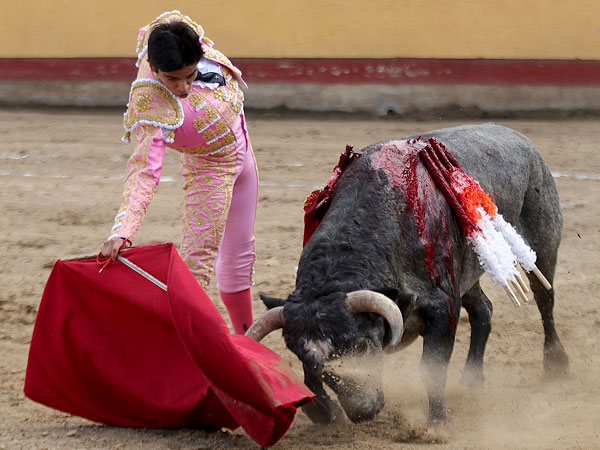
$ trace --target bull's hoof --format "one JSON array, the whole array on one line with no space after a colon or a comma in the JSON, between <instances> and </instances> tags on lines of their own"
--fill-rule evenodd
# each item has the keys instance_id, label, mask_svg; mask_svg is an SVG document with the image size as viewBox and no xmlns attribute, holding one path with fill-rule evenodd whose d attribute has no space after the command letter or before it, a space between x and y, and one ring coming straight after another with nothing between
<instances>
[{"instance_id":1,"label":"bull's hoof","mask_svg":"<svg viewBox=\"0 0 600 450\"><path fill-rule=\"evenodd\" d=\"M456 430L454 426L451 421L447 417L442 419L429 419L427 423L427 434L431 437L437 441L444 442L452 439L456 437Z\"/></svg>"},{"instance_id":2,"label":"bull's hoof","mask_svg":"<svg viewBox=\"0 0 600 450\"><path fill-rule=\"evenodd\" d=\"M385 404L385 400L383 394L379 392L376 399L372 402L354 401L350 401L346 398L339 396L338 397L346 415L353 423L358 423L372 420L383 408Z\"/></svg>"},{"instance_id":3,"label":"bull's hoof","mask_svg":"<svg viewBox=\"0 0 600 450\"><path fill-rule=\"evenodd\" d=\"M482 389L485 384L485 379L482 368L477 368L466 366L462 374L460 381L461 384L471 389Z\"/></svg>"},{"instance_id":4,"label":"bull's hoof","mask_svg":"<svg viewBox=\"0 0 600 450\"><path fill-rule=\"evenodd\" d=\"M546 377L550 379L556 379L565 377L569 371L569 360L561 344L548 346L544 350L544 359L543 363L545 371Z\"/></svg>"},{"instance_id":5,"label":"bull's hoof","mask_svg":"<svg viewBox=\"0 0 600 450\"><path fill-rule=\"evenodd\" d=\"M365 422L374 419L378 412L382 409L383 405L382 406L367 413L346 412L346 414L351 421L355 423Z\"/></svg>"},{"instance_id":6,"label":"bull's hoof","mask_svg":"<svg viewBox=\"0 0 600 450\"><path fill-rule=\"evenodd\" d=\"M302 407L302 411L310 418L313 423L324 425L339 424L344 423L344 414L342 409L336 402L332 401L323 402L316 399Z\"/></svg>"}]
</instances>

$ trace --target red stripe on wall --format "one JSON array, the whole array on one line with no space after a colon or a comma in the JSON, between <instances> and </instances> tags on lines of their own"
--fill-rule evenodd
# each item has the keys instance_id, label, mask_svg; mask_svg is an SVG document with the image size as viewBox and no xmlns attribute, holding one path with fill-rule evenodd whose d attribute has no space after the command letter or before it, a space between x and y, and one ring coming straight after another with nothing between
<instances>
[{"instance_id":1,"label":"red stripe on wall","mask_svg":"<svg viewBox=\"0 0 600 450\"><path fill-rule=\"evenodd\" d=\"M1 58L0 63L0 80L5 81L98 81L131 81L136 75L135 59L129 58Z\"/></svg>"},{"instance_id":2,"label":"red stripe on wall","mask_svg":"<svg viewBox=\"0 0 600 450\"><path fill-rule=\"evenodd\" d=\"M332 84L336 83L355 84L369 83L388 84L462 84L495 85L580 86L600 86L600 60L497 60L475 59L278 59L233 58L233 62L241 69L247 82L308 83ZM20 80L59 81L132 81L136 71L133 58L58 58L54 59L28 58L0 58L0 81Z\"/></svg>"}]
</instances>

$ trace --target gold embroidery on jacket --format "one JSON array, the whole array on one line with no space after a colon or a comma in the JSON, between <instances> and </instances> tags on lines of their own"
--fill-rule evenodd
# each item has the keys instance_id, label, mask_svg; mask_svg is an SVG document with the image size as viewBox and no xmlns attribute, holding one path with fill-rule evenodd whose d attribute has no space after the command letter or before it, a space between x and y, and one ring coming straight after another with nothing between
<instances>
[{"instance_id":1,"label":"gold embroidery on jacket","mask_svg":"<svg viewBox=\"0 0 600 450\"><path fill-rule=\"evenodd\" d=\"M136 97L135 102L135 109L139 112L144 112L148 110L151 106L152 104L152 98L150 94L146 92L142 92Z\"/></svg>"},{"instance_id":2,"label":"gold embroidery on jacket","mask_svg":"<svg viewBox=\"0 0 600 450\"><path fill-rule=\"evenodd\" d=\"M124 116L124 126L127 131L132 131L137 125L141 123L164 127L171 129L180 126L183 122L183 110L171 92L167 88L155 81L150 80L134 81L130 96L130 106Z\"/></svg>"}]
</instances>

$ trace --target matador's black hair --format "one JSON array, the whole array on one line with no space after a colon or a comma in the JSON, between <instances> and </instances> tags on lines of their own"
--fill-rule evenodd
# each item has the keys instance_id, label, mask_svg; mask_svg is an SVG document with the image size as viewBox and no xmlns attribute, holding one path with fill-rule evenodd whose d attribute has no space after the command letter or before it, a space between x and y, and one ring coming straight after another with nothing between
<instances>
[{"instance_id":1,"label":"matador's black hair","mask_svg":"<svg viewBox=\"0 0 600 450\"><path fill-rule=\"evenodd\" d=\"M175 71L198 62L202 56L202 50L198 35L190 26L182 22L172 22L158 25L151 31L148 42L148 59L153 68L165 72Z\"/></svg>"}]
</instances>

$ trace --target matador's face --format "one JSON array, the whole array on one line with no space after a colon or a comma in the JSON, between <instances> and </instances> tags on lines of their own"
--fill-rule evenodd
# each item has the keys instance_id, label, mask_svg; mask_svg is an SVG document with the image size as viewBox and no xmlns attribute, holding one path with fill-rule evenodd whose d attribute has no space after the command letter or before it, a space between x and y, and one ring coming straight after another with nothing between
<instances>
[{"instance_id":1,"label":"matador's face","mask_svg":"<svg viewBox=\"0 0 600 450\"><path fill-rule=\"evenodd\" d=\"M174 95L180 98L185 98L189 94L192 84L196 77L198 72L196 64L185 66L178 70L167 72L162 71L151 66L153 72L156 79L162 83Z\"/></svg>"}]
</instances>

